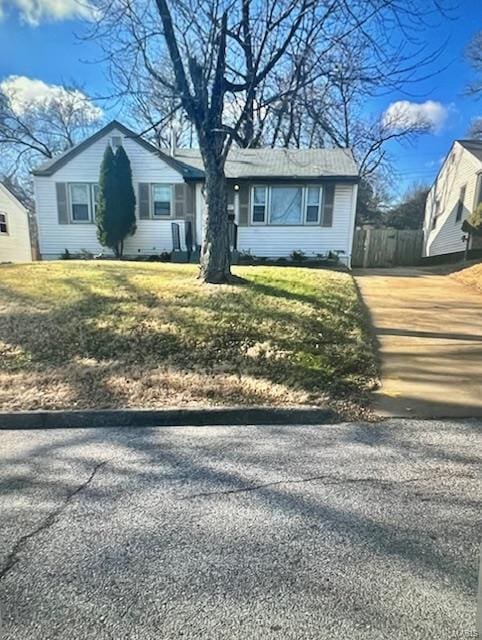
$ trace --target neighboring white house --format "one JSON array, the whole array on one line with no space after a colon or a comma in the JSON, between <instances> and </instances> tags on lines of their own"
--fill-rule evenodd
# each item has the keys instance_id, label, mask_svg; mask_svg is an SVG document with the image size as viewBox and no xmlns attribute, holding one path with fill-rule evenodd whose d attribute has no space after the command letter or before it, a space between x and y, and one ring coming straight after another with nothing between
<instances>
[{"instance_id":1,"label":"neighboring white house","mask_svg":"<svg viewBox=\"0 0 482 640\"><path fill-rule=\"evenodd\" d=\"M192 250L201 244L205 206L203 193L204 173L199 150L176 149L172 155L155 147L118 122L113 122L74 148L46 163L33 172L40 251L42 259L56 259L67 249L71 253L86 251L96 254L104 250L97 242L95 220L99 170L106 145L123 146L130 160L137 201L137 232L125 242L124 253L129 256L157 254L175 249ZM225 164L228 187L228 213L232 222L231 244L233 248L260 257L287 257L294 251L303 251L308 256L325 255L330 252L337 252L346 264L350 264L355 217L358 177L358 170L350 150L334 149L288 150L282 149L232 149Z\"/></svg>"},{"instance_id":2,"label":"neighboring white house","mask_svg":"<svg viewBox=\"0 0 482 640\"><path fill-rule=\"evenodd\" d=\"M0 181L0 263L5 262L28 262L32 260L32 252L30 238L28 211L11 191Z\"/></svg>"},{"instance_id":3,"label":"neighboring white house","mask_svg":"<svg viewBox=\"0 0 482 640\"><path fill-rule=\"evenodd\" d=\"M457 140L453 144L427 197L424 224L425 239L424 244L424 257L461 252L465 250L465 244L463 238L462 223L482 200L482 141L472 140Z\"/></svg>"}]
</instances>

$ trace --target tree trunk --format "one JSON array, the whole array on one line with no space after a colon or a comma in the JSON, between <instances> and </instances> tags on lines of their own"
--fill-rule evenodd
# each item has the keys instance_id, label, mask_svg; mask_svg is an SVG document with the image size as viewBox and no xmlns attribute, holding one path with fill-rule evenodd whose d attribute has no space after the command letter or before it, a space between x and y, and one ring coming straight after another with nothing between
<instances>
[{"instance_id":1,"label":"tree trunk","mask_svg":"<svg viewBox=\"0 0 482 640\"><path fill-rule=\"evenodd\" d=\"M231 281L230 260L229 233L227 207L226 181L223 168L218 166L216 162L205 162L205 190L206 206L202 247L200 265L200 277L204 282L216 284L225 283Z\"/></svg>"},{"instance_id":2,"label":"tree trunk","mask_svg":"<svg viewBox=\"0 0 482 640\"><path fill-rule=\"evenodd\" d=\"M121 259L123 254L123 241L120 241L113 247L114 255L117 260Z\"/></svg>"}]
</instances>

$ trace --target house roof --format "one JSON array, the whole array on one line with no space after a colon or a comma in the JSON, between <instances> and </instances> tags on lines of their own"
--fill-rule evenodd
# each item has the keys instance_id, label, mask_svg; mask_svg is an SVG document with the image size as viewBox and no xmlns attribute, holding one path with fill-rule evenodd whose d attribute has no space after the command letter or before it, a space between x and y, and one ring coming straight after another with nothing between
<instances>
[{"instance_id":1,"label":"house roof","mask_svg":"<svg viewBox=\"0 0 482 640\"><path fill-rule=\"evenodd\" d=\"M225 168L226 178L237 179L291 179L295 178L311 179L324 178L357 180L359 175L358 168L350 149L241 149L234 147L229 152ZM45 162L31 173L36 176L50 176L91 145L114 129L121 131L126 137L134 139L147 150L157 155L165 162L176 170L187 180L198 180L204 178L203 162L199 150L177 148L174 157L164 150L158 148L117 121L113 121L81 143Z\"/></svg>"},{"instance_id":2,"label":"house roof","mask_svg":"<svg viewBox=\"0 0 482 640\"><path fill-rule=\"evenodd\" d=\"M462 146L474 155L478 160L482 161L482 140L470 139L462 139L457 141Z\"/></svg>"},{"instance_id":3,"label":"house roof","mask_svg":"<svg viewBox=\"0 0 482 640\"><path fill-rule=\"evenodd\" d=\"M358 168L350 149L260 149L241 149L233 147L229 152L225 168L226 177L233 179L245 179L302 178L348 178L357 179L359 175ZM185 163L202 170L203 165L199 150L191 149L177 149L175 157Z\"/></svg>"},{"instance_id":4,"label":"house roof","mask_svg":"<svg viewBox=\"0 0 482 640\"><path fill-rule=\"evenodd\" d=\"M144 139L124 125L114 120L85 140L53 158L48 160L31 172L36 176L51 176L59 169L94 143L113 130L118 130L122 132L125 137L134 139L147 150L157 155L170 166L176 170L182 175L187 178L202 178L204 174L197 169L187 165L181 161L169 155Z\"/></svg>"}]
</instances>

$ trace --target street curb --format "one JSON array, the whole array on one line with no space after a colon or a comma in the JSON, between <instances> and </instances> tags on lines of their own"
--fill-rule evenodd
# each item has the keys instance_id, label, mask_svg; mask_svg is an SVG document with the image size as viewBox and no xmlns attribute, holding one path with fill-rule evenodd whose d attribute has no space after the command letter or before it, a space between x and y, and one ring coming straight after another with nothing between
<instances>
[{"instance_id":1,"label":"street curb","mask_svg":"<svg viewBox=\"0 0 482 640\"><path fill-rule=\"evenodd\" d=\"M325 424L339 421L337 414L329 409L305 408L233 407L231 408L178 409L143 410L139 409L113 410L38 411L0 412L0 430L17 429L29 430L44 429L122 427L131 427L135 428L148 427L192 426L250 425L315 424Z\"/></svg>"}]
</instances>

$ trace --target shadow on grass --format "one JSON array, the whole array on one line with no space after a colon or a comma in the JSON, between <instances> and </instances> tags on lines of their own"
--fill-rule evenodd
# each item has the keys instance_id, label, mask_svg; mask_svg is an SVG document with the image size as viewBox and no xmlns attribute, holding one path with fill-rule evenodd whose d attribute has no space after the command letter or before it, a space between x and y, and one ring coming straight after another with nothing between
<instances>
[{"instance_id":1,"label":"shadow on grass","mask_svg":"<svg viewBox=\"0 0 482 640\"><path fill-rule=\"evenodd\" d=\"M265 384L273 383L285 389L284 403L289 403L289 390L313 404L325 403L327 396L363 395L373 374L371 350L366 340L366 329L360 321L360 308L350 280L312 278L304 284L292 276L276 278L256 271L248 277L240 277L234 286L209 290L196 282L187 292L181 288L169 287L169 273L179 278L179 271L166 269L160 274L166 283L166 291L157 282L155 287L141 286L135 278L153 275L153 271L138 269L127 272L111 264L103 272L102 291L97 290L92 282L67 273L60 282L71 294L62 299L50 299L46 294L39 302L35 295L19 292L8 285L0 285L0 295L9 308L2 316L0 339L6 346L0 371L47 374L54 369L71 389L76 406L94 406L88 398L97 384L96 401L105 394L104 407L119 405L128 399L128 392L121 392L119 399L107 380L113 373L139 377L161 370L174 373L177 381L172 382L173 405L184 373L189 387L189 374L204 375L208 379L231 376L238 379L227 399L225 387L210 384L205 395L207 402L236 404L236 396L240 403L259 404L272 401L264 389L243 388L242 378L248 376ZM167 378L161 393L170 393ZM194 394L198 400L204 396L200 387Z\"/></svg>"}]
</instances>

